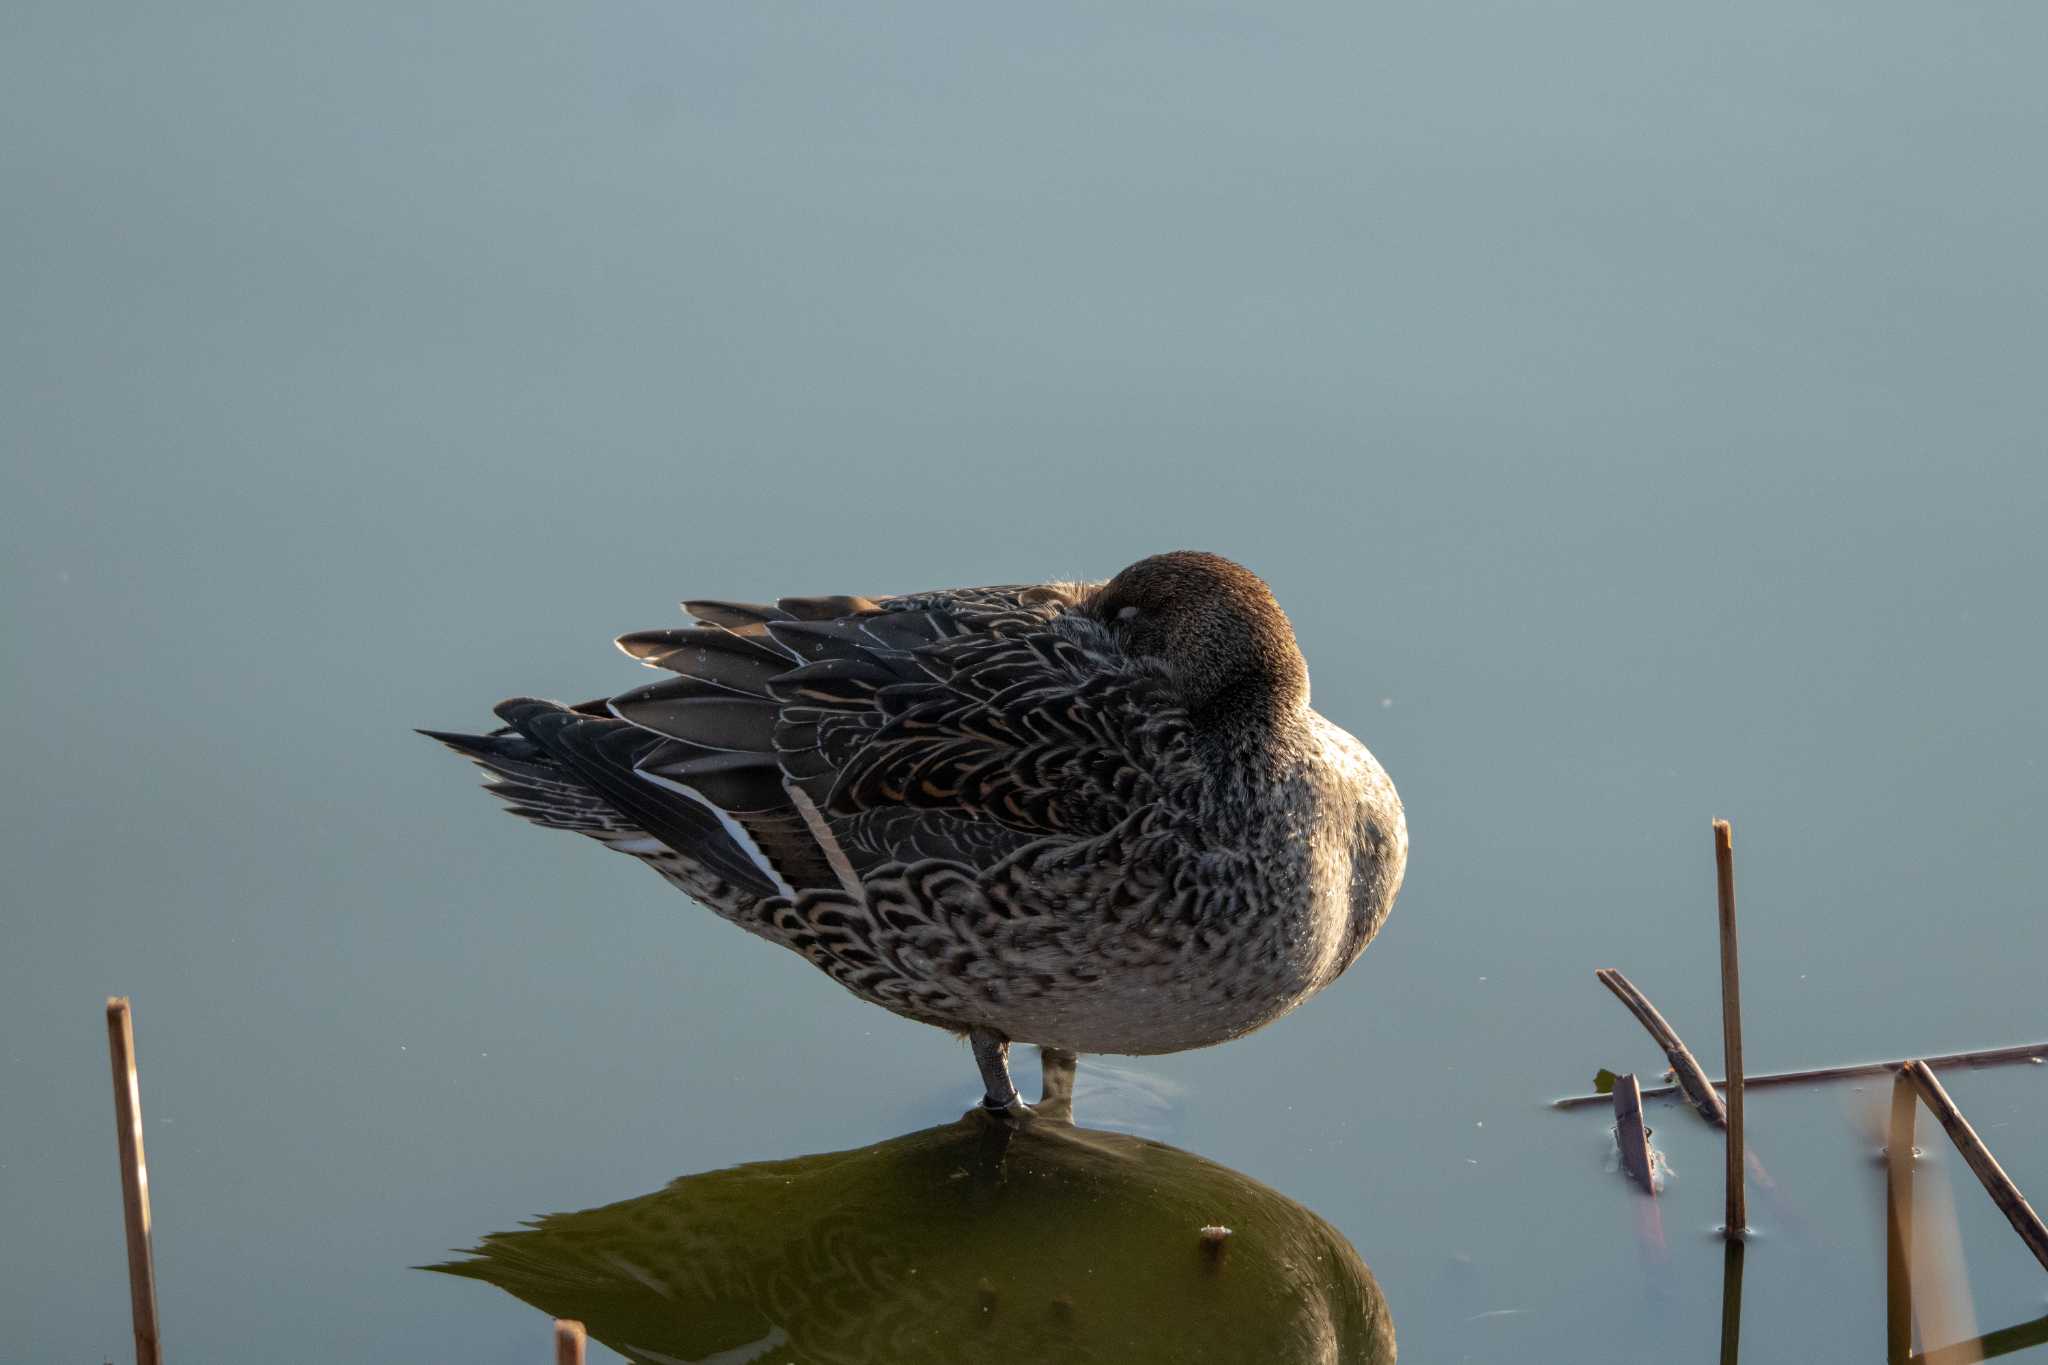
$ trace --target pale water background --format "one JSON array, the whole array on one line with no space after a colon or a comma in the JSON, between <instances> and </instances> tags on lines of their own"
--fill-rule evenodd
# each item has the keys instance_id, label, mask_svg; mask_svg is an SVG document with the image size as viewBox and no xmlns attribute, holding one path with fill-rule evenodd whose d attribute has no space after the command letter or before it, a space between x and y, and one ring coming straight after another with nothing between
<instances>
[{"instance_id":1,"label":"pale water background","mask_svg":"<svg viewBox=\"0 0 2048 1365\"><path fill-rule=\"evenodd\" d=\"M1176 545L1230 552L1268 577L1299 627L1320 708L1373 746L1408 800L1414 860L1391 924L1353 973L1293 1017L1231 1047L1140 1062L1081 1118L1145 1130L1274 1186L1341 1227L1377 1273L1408 1361L1712 1359L1720 1314L1715 1137L1673 1107L1650 1115L1678 1173L1661 1203L1670 1256L1646 1269L1602 1115L1545 1110L1597 1069L1663 1065L1592 971L1622 965L1718 1067L1709 817L1736 822L1752 1068L1820 1064L2048 1037L2042 594L2048 400L2048 10L2029 4L1776 3L1709 9L1621 4L979 9L950 6L10 5L0 48L0 538L7 564L0 844L0 1358L95 1363L130 1351L100 1003L136 1000L165 1330L172 1360L542 1360L545 1320L495 1290L407 1269L530 1215L620 1199L725 1163L855 1147L951 1117L975 1096L963 1048L866 1005L589 843L515 824L410 725L481 726L501 695L589 696L643 681L608 637L671 622L680 595L751 597L1101 574ZM1743 1307L1746 1359L1879 1359L1883 1342L1880 1180L1865 1088L1755 1094L1750 1123L1788 1203L1759 1202ZM1952 1077L1951 1089L2023 1188L2048 1196L2048 1067ZM1980 1325L2048 1310L2048 1284L1952 1159Z\"/></svg>"}]
</instances>

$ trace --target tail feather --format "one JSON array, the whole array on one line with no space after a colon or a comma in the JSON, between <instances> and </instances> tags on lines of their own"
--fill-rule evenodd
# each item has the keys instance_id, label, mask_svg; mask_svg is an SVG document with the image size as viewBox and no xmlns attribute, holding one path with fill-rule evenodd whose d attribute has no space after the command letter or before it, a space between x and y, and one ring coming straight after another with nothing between
<instances>
[{"instance_id":1,"label":"tail feather","mask_svg":"<svg viewBox=\"0 0 2048 1365\"><path fill-rule=\"evenodd\" d=\"M582 833L620 849L645 856L667 849L751 898L786 890L741 829L689 793L648 782L634 771L637 762L664 743L662 738L609 716L529 698L514 698L500 704L496 711L507 726L488 735L420 731L483 767L492 779L486 789L507 802L509 809L538 825Z\"/></svg>"},{"instance_id":2,"label":"tail feather","mask_svg":"<svg viewBox=\"0 0 2048 1365\"><path fill-rule=\"evenodd\" d=\"M421 729L417 732L474 761L490 775L485 789L507 803L508 810L544 827L571 830L609 843L627 842L648 837L587 786L576 780L526 737L508 728L484 736Z\"/></svg>"},{"instance_id":3,"label":"tail feather","mask_svg":"<svg viewBox=\"0 0 2048 1365\"><path fill-rule=\"evenodd\" d=\"M496 713L648 834L750 894L764 896L783 890L730 821L688 790L651 784L636 771L641 760L664 742L660 736L615 718L566 710L552 702L517 697L499 704Z\"/></svg>"},{"instance_id":4,"label":"tail feather","mask_svg":"<svg viewBox=\"0 0 2048 1365\"><path fill-rule=\"evenodd\" d=\"M774 605L705 601L686 604L699 626L631 633L616 641L622 652L675 676L615 697L570 708L531 698L512 698L496 708L507 727L485 736L422 731L487 768L493 792L533 823L589 834L629 853L664 847L727 883L742 899L794 894L795 887L837 887L846 879L832 863L835 836L806 819L789 786L801 782L813 813L830 792L834 767L823 758L830 738L821 732L872 711L878 693L928 678L911 652L944 636L935 619L894 620L865 597L786 598Z\"/></svg>"},{"instance_id":5,"label":"tail feather","mask_svg":"<svg viewBox=\"0 0 2048 1365\"><path fill-rule=\"evenodd\" d=\"M768 637L763 626L758 624L728 628L706 627L651 630L621 635L614 643L623 652L645 664L695 677L733 691L759 696L764 691L768 681L791 666L791 656Z\"/></svg>"}]
</instances>

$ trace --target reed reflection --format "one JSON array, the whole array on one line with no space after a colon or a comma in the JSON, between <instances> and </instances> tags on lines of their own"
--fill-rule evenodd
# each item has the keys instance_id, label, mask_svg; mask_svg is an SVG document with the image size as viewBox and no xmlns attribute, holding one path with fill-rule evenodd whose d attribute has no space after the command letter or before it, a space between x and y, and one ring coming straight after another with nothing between
<instances>
[{"instance_id":1,"label":"reed reflection","mask_svg":"<svg viewBox=\"0 0 2048 1365\"><path fill-rule=\"evenodd\" d=\"M550 1315L581 1319L593 1337L637 1363L719 1360L724 1365L800 1365L805 1362L1144 1361L1393 1362L1392 1320L1369 1269L1344 1237L1305 1207L1231 1169L1154 1141L1071 1125L1071 1059L1048 1054L1041 1116L1025 1124L983 1112L861 1149L760 1163L684 1177L656 1193L490 1235L460 1260L427 1268L492 1283Z\"/></svg>"},{"instance_id":2,"label":"reed reflection","mask_svg":"<svg viewBox=\"0 0 2048 1365\"><path fill-rule=\"evenodd\" d=\"M1886 1145L1886 1365L1971 1365L2048 1343L2048 1315L1979 1335L1961 1259L1955 1209L1945 1180L1917 1181L1915 1136L1918 1102L1903 1070L1893 1081ZM1916 1354L1912 1348L1916 1336L1934 1340Z\"/></svg>"}]
</instances>

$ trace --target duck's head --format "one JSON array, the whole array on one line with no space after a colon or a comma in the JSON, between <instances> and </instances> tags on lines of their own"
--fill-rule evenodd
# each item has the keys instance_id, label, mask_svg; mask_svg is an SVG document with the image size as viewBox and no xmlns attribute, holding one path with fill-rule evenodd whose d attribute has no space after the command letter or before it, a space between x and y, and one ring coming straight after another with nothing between
<instances>
[{"instance_id":1,"label":"duck's head","mask_svg":"<svg viewBox=\"0 0 2048 1365\"><path fill-rule=\"evenodd\" d=\"M1266 584L1252 572L1224 557L1199 551L1176 551L1139 560L1103 585L1088 601L1085 609L1107 627L1128 654L1162 660L1181 693L1181 700L1198 728L1209 731L1239 731L1266 728L1298 713L1309 704L1309 675L1290 623Z\"/></svg>"}]
</instances>

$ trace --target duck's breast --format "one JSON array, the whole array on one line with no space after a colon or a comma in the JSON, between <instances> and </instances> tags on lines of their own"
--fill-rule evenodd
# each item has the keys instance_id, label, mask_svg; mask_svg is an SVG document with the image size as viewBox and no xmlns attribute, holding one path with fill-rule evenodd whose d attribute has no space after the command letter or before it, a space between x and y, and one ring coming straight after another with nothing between
<instances>
[{"instance_id":1,"label":"duck's breast","mask_svg":"<svg viewBox=\"0 0 2048 1365\"><path fill-rule=\"evenodd\" d=\"M1365 745L1340 727L1311 712L1315 755L1308 766L1317 789L1318 816L1313 859L1315 917L1331 935L1317 985L1327 984L1353 963L1385 922L1404 877L1408 843L1404 809L1390 778Z\"/></svg>"}]
</instances>

